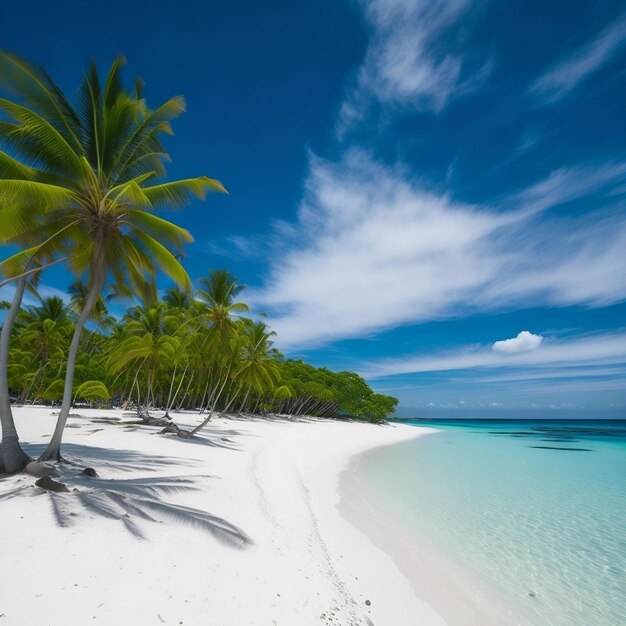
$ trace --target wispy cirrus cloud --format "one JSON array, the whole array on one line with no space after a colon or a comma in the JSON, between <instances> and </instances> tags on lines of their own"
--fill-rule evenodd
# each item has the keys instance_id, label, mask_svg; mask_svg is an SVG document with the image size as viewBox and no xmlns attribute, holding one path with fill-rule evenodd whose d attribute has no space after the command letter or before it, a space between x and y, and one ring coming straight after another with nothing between
<instances>
[{"instance_id":1,"label":"wispy cirrus cloud","mask_svg":"<svg viewBox=\"0 0 626 626\"><path fill-rule=\"evenodd\" d=\"M38 285L37 292L42 299L50 297L60 297L65 303L69 303L71 296L65 291L49 285ZM15 288L14 284L8 284L3 287L0 287L0 301L6 301L11 302L15 293ZM24 304L29 305L37 305L41 303L34 295L27 291L25 292L23 299Z\"/></svg>"},{"instance_id":2,"label":"wispy cirrus cloud","mask_svg":"<svg viewBox=\"0 0 626 626\"><path fill-rule=\"evenodd\" d=\"M567 167L561 167L551 172L544 178L519 191L509 195L503 202L517 206L523 206L527 213L542 212L548 208L558 206L593 193L622 178L626 175L626 161L597 164L578 164ZM610 188L613 192L616 187Z\"/></svg>"},{"instance_id":3,"label":"wispy cirrus cloud","mask_svg":"<svg viewBox=\"0 0 626 626\"><path fill-rule=\"evenodd\" d=\"M364 375L373 378L402 374L495 368L510 368L561 367L570 368L582 365L589 366L626 365L626 331L617 331L603 334L556 340L546 340L540 347L531 351L507 353L492 350L490 346L468 346L456 348L452 351L383 360L363 365L360 372ZM544 379L549 378L544 371L537 378Z\"/></svg>"},{"instance_id":4,"label":"wispy cirrus cloud","mask_svg":"<svg viewBox=\"0 0 626 626\"><path fill-rule=\"evenodd\" d=\"M592 75L608 63L620 50L626 42L626 13L610 24L591 41L584 45L568 58L555 65L534 81L529 91L547 105L562 99Z\"/></svg>"},{"instance_id":5,"label":"wispy cirrus cloud","mask_svg":"<svg viewBox=\"0 0 626 626\"><path fill-rule=\"evenodd\" d=\"M360 337L394 326L487 311L543 304L601 306L626 299L626 215L623 210L605 211L600 219L595 212L578 218L550 214L549 209L566 202L593 198L598 207L598 198L625 180L626 166L617 164L564 168L525 189L498 200L493 206L464 204L445 194L434 193L400 165L390 166L379 163L367 152L352 149L337 163L313 157L298 221L283 228L289 247L276 256L264 288L250 294L256 305L268 310L272 327L277 330L282 349L319 345L333 340Z\"/></svg>"},{"instance_id":6,"label":"wispy cirrus cloud","mask_svg":"<svg viewBox=\"0 0 626 626\"><path fill-rule=\"evenodd\" d=\"M212 240L206 243L203 248L204 252L215 255L238 260L242 260L255 258L263 256L266 250L266 243L263 238L257 235L246 236L236 235L235 235L216 240Z\"/></svg>"},{"instance_id":7,"label":"wispy cirrus cloud","mask_svg":"<svg viewBox=\"0 0 626 626\"><path fill-rule=\"evenodd\" d=\"M427 2L416 0L361 0L361 4L366 22L371 30L370 43L364 60L357 73L355 84L342 104L338 126L340 135L350 126L363 118L372 100L387 106L405 106L418 111L440 112L454 96L471 91L484 81L491 71L492 63L490 59L468 69L462 53L442 44L441 40L471 8L472 0L434 0Z\"/></svg>"}]
</instances>

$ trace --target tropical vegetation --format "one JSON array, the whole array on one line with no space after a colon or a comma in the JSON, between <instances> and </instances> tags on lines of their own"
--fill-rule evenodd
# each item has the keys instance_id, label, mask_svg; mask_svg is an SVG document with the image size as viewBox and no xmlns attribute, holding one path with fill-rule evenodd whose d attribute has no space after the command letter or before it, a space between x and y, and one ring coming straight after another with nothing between
<instances>
[{"instance_id":1,"label":"tropical vegetation","mask_svg":"<svg viewBox=\"0 0 626 626\"><path fill-rule=\"evenodd\" d=\"M0 127L0 244L6 248L6 258L0 262L0 280L14 284L13 301L2 305L6 311L0 336L0 414L3 436L0 451L0 472L16 472L29 460L20 447L11 410L11 401L61 403L56 429L40 460L61 460L62 435L72 405L78 401L131 407L148 422L151 409L197 409L202 416L193 431L175 430L181 436L193 436L206 425L215 411L239 413L276 412L379 421L395 409L395 399L376 394L355 373L336 373L285 358L272 347L273 332L262 322L245 317L249 307L238 299L243 287L225 270L211 271L195 290L181 262L185 245L193 240L189 232L155 213L161 208L176 209L195 197L203 199L208 191L226 192L220 182L202 175L168 182L164 165L168 158L162 139L171 133L170 121L185 110L184 98L174 97L152 110L145 102L141 80L127 90L121 78L122 57L115 60L104 79L92 63L74 98L67 98L45 70L5 51L0 56ZM22 307L25 292L37 297L37 283L48 266L62 263L75 278L68 291L69 303L60 298L39 298L39 304ZM132 304L118 319L109 314L107 304L113 297ZM164 276L174 283L161 300L157 299L156 280Z\"/></svg>"},{"instance_id":2,"label":"tropical vegetation","mask_svg":"<svg viewBox=\"0 0 626 626\"><path fill-rule=\"evenodd\" d=\"M374 393L365 380L353 372L336 372L284 357L273 345L274 334L264 323L232 312L233 308L247 310L243 302L232 303L230 294L241 288L226 270L213 270L204 282L211 288L187 294L176 288L166 290L163 299L132 305L118 320L109 316L105 304L101 303L101 316L111 320L104 331L96 319L85 332L77 353L72 402L104 406L125 406L149 422L155 410L165 411L196 410L199 415L197 433L214 412L229 412L237 415L264 413L351 418L379 422L395 410L396 399ZM70 304L55 296L42 299L38 305L24 307L16 317L9 356L8 383L13 400L18 403L62 403L64 388L63 370L78 316ZM223 291L225 283L232 287Z\"/></svg>"}]
</instances>

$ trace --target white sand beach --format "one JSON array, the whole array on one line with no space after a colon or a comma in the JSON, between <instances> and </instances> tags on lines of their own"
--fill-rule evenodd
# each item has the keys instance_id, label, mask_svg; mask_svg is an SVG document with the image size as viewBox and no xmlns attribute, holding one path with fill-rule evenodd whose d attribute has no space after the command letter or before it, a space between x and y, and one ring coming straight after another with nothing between
<instances>
[{"instance_id":1,"label":"white sand beach","mask_svg":"<svg viewBox=\"0 0 626 626\"><path fill-rule=\"evenodd\" d=\"M351 457L372 448L413 438L429 430L399 425L380 426L324 420L239 419L216 417L195 441L160 435L157 427L123 425L122 411L80 410L68 421L63 452L68 459L81 462L81 467L63 466L61 479L70 489L70 493L52 494L34 486L35 477L23 474L0 480L0 518L4 540L0 545L0 623L4 626L83 626L87 624L149 624L290 626L315 624L396 626L445 624L444 620L417 595L391 558L345 519L338 510L338 479ZM49 408L27 407L14 410L24 447L34 456L50 436L56 419ZM194 425L199 418L196 414L173 414L176 423ZM99 478L88 478L79 472L86 466L95 468Z\"/></svg>"}]
</instances>

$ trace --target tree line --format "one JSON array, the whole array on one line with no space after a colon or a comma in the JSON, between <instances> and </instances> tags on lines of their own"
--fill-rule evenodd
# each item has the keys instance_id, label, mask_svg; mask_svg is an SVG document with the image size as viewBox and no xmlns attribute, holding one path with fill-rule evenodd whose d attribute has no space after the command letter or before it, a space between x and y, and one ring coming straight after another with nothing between
<instances>
[{"instance_id":1,"label":"tree line","mask_svg":"<svg viewBox=\"0 0 626 626\"><path fill-rule=\"evenodd\" d=\"M199 423L198 431L215 411L242 414L271 413L328 417L347 417L379 422L395 410L396 399L374 393L365 380L353 372L334 372L326 368L317 368L300 360L286 359L273 345L273 332L263 322L244 317L249 307L235 298L243 288L227 270L215 270L200 281L204 288L189 293L176 288L167 289L161 301L156 298L129 307L119 321L110 315L103 297L97 301L77 352L72 403L89 403L95 406L122 406L136 411L139 416L149 422L151 409L164 409L166 416L172 411L195 410L206 417ZM14 321L8 368L8 388L15 403L59 403L63 400L65 363L77 318L84 306L86 287L78 281L71 285L69 305L57 296L42 299L40 304L22 308ZM11 303L3 302L0 306L7 309Z\"/></svg>"}]
</instances>

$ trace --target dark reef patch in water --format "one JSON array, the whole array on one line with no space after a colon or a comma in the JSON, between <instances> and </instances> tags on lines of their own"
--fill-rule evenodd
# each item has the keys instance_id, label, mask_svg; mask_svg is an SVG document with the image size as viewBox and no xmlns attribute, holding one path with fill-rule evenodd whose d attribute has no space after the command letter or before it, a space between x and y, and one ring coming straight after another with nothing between
<instances>
[{"instance_id":1,"label":"dark reef patch in water","mask_svg":"<svg viewBox=\"0 0 626 626\"><path fill-rule=\"evenodd\" d=\"M537 432L527 431L488 431L488 434L494 435L513 436L537 436Z\"/></svg>"},{"instance_id":2,"label":"dark reef patch in water","mask_svg":"<svg viewBox=\"0 0 626 626\"><path fill-rule=\"evenodd\" d=\"M529 446L530 448L543 449L555 450L572 451L593 451L592 449L582 448L561 447L547 446Z\"/></svg>"}]
</instances>

